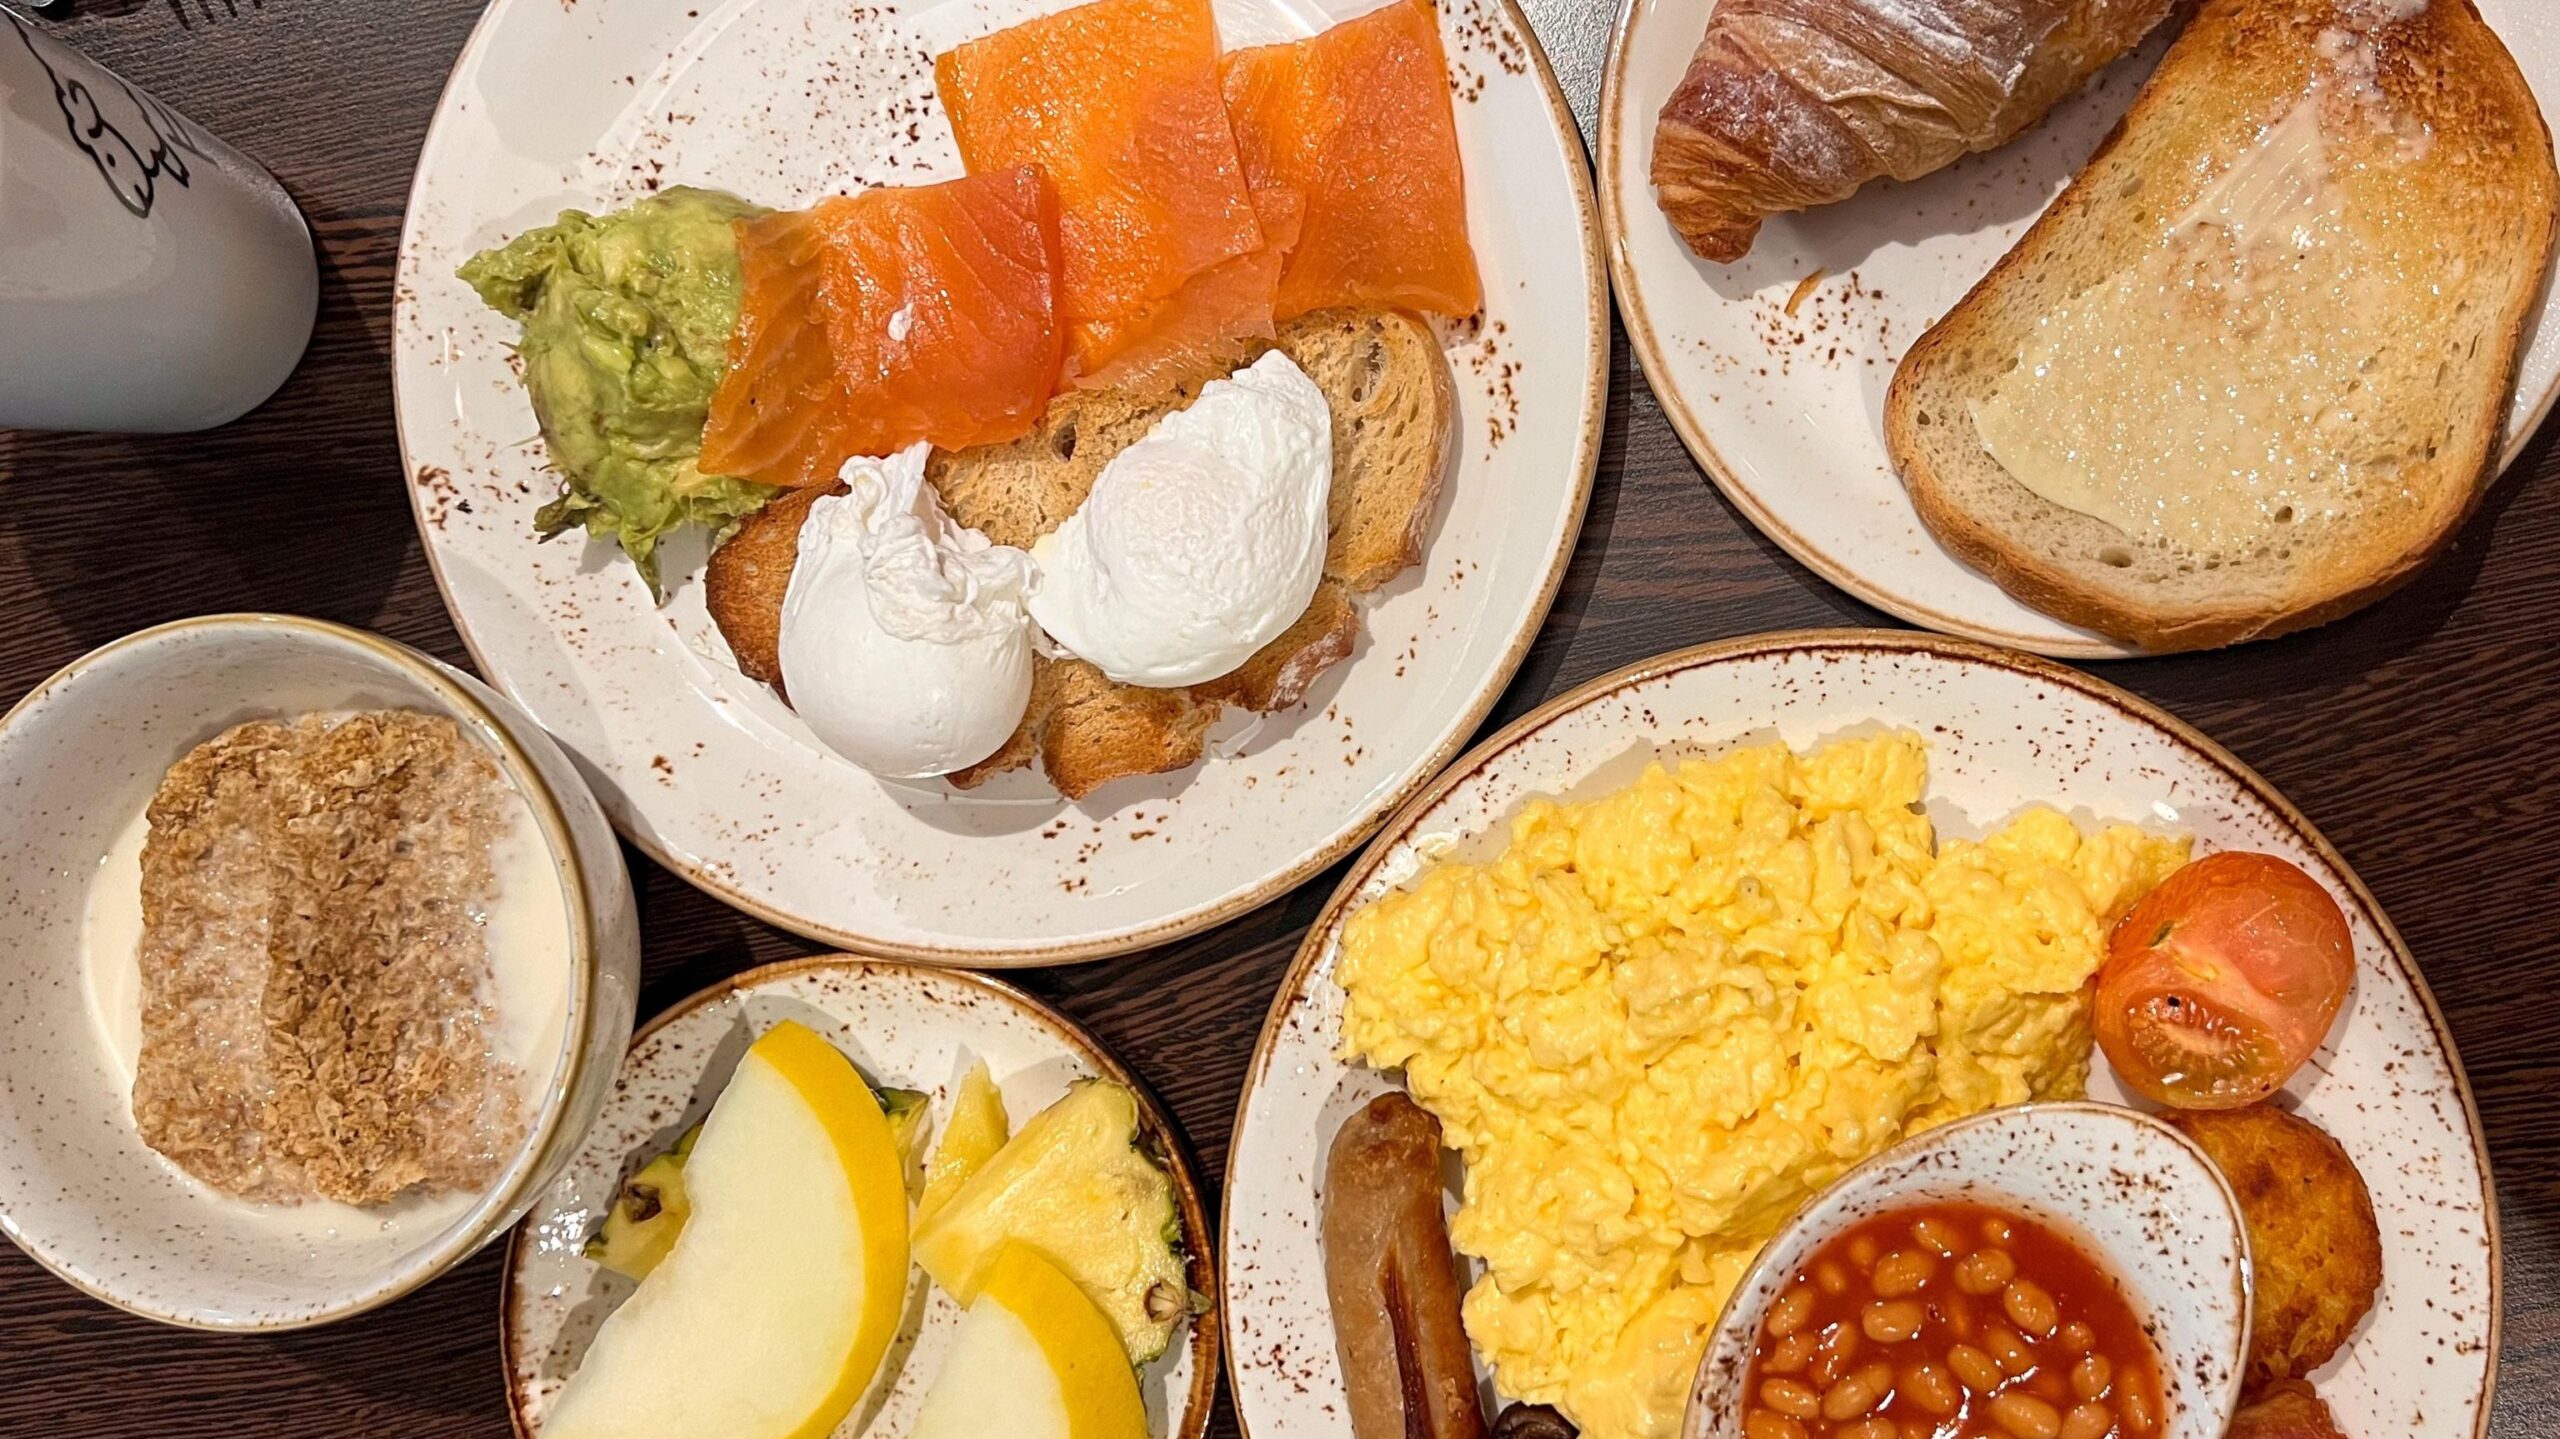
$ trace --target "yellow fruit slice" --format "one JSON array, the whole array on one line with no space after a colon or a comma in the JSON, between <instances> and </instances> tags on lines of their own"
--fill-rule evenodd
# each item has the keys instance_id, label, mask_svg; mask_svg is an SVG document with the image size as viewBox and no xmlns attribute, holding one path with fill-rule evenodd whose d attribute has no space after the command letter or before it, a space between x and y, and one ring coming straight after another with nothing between
<instances>
[{"instance_id":1,"label":"yellow fruit slice","mask_svg":"<svg viewBox=\"0 0 2560 1439\"><path fill-rule=\"evenodd\" d=\"M785 1021L747 1050L683 1167L691 1211L672 1249L604 1325L542 1426L545 1439L824 1439L873 1381L903 1312L908 1274L907 1210L902 1161L886 1117L852 1062L813 1031Z\"/></svg>"},{"instance_id":2,"label":"yellow fruit slice","mask_svg":"<svg viewBox=\"0 0 2560 1439\"><path fill-rule=\"evenodd\" d=\"M964 1077L930 1162L924 1189L916 1207L915 1220L918 1227L1008 1142L1009 1122L1000 1091L991 1078L987 1064L980 1059Z\"/></svg>"},{"instance_id":3,"label":"yellow fruit slice","mask_svg":"<svg viewBox=\"0 0 2560 1439\"><path fill-rule=\"evenodd\" d=\"M937 1283L963 1305L975 1302L988 1265L1009 1242L1027 1243L1068 1274L1112 1321L1132 1363L1147 1364L1163 1351L1191 1304L1171 1183L1164 1170L1136 1147L1138 1108L1134 1094L1118 1083L1086 1081L1039 1115L916 1226L915 1257Z\"/></svg>"},{"instance_id":4,"label":"yellow fruit slice","mask_svg":"<svg viewBox=\"0 0 2560 1439\"><path fill-rule=\"evenodd\" d=\"M942 1369L922 1406L910 1439L1143 1439L1148 1433L1144 1404L1115 1327L1071 1279L1030 1247L1012 1243L991 1261Z\"/></svg>"}]
</instances>

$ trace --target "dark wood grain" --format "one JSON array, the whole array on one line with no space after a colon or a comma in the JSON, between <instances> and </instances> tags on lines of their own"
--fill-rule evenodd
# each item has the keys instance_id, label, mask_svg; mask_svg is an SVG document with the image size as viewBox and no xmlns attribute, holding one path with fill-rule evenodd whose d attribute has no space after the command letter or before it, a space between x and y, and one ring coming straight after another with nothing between
<instances>
[{"instance_id":1,"label":"dark wood grain","mask_svg":"<svg viewBox=\"0 0 2560 1439\"><path fill-rule=\"evenodd\" d=\"M238 607L297 611L373 628L460 664L469 663L433 588L410 517L392 423L387 355L392 265L411 165L443 80L479 9L473 0L90 0L49 23L67 38L272 166L312 218L324 255L320 332L299 374L260 412L214 435L152 440L0 434L0 690L11 698L87 648L161 619ZM2332 628L2238 652L2095 667L2218 737L2297 800L2361 871L2419 955L2457 1035L2490 1135L2506 1241L2507 1323L2495 1433L2513 1439L2560 1434L2560 942L2554 936L2560 860L2560 452L2548 428L2448 556L2399 597ZM500 1263L494 1250L382 1312L307 1335L222 1340L158 1328L91 1302L0 1245L0 1435L503 1436L506 1431L496 1339ZM1600 486L1554 615L1491 725L1584 678L1674 646L1775 628L1888 622L1810 575L1754 533L1699 474L1619 344ZM1334 874L1195 941L1115 962L1027 976L1152 1081L1187 1131L1207 1178L1221 1171L1242 1071L1274 986ZM633 853L648 944L644 1013L743 966L810 948L692 891ZM1530 0L1587 125L1611 6L1605 0Z\"/></svg>"}]
</instances>

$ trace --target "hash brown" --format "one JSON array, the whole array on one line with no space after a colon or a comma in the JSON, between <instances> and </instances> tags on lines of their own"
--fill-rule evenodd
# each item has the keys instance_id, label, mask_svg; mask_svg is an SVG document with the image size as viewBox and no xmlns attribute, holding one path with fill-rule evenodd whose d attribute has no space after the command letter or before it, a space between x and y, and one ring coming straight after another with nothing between
<instances>
[{"instance_id":1,"label":"hash brown","mask_svg":"<svg viewBox=\"0 0 2560 1439\"><path fill-rule=\"evenodd\" d=\"M2331 1359L2371 1308L2382 1276L2380 1232L2365 1181L2339 1143L2317 1125L2268 1104L2227 1111L2180 1111L2166 1117L2216 1162L2241 1205L2252 1254L2256 1299L2246 1381L2248 1390L2306 1375Z\"/></svg>"}]
</instances>

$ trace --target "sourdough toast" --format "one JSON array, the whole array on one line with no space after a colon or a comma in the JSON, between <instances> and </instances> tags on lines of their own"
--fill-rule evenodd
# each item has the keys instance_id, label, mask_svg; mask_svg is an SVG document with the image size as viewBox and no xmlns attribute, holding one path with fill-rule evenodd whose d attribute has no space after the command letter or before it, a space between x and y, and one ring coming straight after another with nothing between
<instances>
[{"instance_id":1,"label":"sourdough toast","mask_svg":"<svg viewBox=\"0 0 2560 1439\"><path fill-rule=\"evenodd\" d=\"M2497 471L2522 331L2542 292L2560 194L2549 132L2513 60L2466 0L2206 0L2108 140L2013 250L1912 348L1897 371L1885 408L1886 445L1922 519L1948 549L2033 607L2148 650L2189 650L2268 636L2331 620L2388 593L2444 547ZM2082 475L2033 487L1991 441L2000 433L2027 449L2078 455ZM2054 335L2097 335L2089 315L2135 296L2159 312L2115 327L2119 344L2060 349ZM2066 402L1995 414L2005 388L2079 370L2045 390ZM2065 505L2047 496L2096 494L2102 486L2146 504ZM2083 421L2091 408L2113 411L2114 432Z\"/></svg>"},{"instance_id":2,"label":"sourdough toast","mask_svg":"<svg viewBox=\"0 0 2560 1439\"><path fill-rule=\"evenodd\" d=\"M1325 575L1305 614L1235 672L1183 690L1115 684L1084 660L1041 658L1024 721L995 755L949 777L961 789L1037 760L1052 784L1073 800L1116 778L1181 769L1199 759L1209 728L1228 705L1264 713L1296 705L1321 673L1353 652L1361 623L1357 597L1418 562L1442 481L1454 407L1450 376L1435 335L1425 323L1400 311L1319 311L1281 324L1276 338L1244 350L1242 363L1273 347L1285 350L1325 393L1332 412L1334 460ZM1005 444L931 455L927 475L954 519L1000 543L1025 549L1079 508L1107 462L1233 366L1223 363L1146 392L1071 391L1057 397L1032 433ZM787 495L747 519L713 555L705 579L707 606L747 677L780 685L780 614L796 552L798 530L819 490Z\"/></svg>"}]
</instances>

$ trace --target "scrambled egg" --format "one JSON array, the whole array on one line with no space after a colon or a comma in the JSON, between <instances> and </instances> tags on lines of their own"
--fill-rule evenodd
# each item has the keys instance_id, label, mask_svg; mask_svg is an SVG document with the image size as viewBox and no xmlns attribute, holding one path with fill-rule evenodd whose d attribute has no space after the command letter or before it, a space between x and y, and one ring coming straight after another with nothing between
<instances>
[{"instance_id":1,"label":"scrambled egg","mask_svg":"<svg viewBox=\"0 0 2560 1439\"><path fill-rule=\"evenodd\" d=\"M1347 1054L1396 1068L1466 1161L1465 1195L1451 1238L1487 1268L1463 1305L1468 1332L1507 1396L1557 1405L1592 1439L1658 1439L1675 1434L1708 1328L1759 1247L1804 1201L1860 1160L1915 1131L1992 1106L2082 1093L2092 1044L2087 986L2103 956L2106 925L2186 859L2187 844L2118 825L2088 836L2056 811L2028 810L1987 840L1938 843L1919 805L1925 776L1923 741L1905 732L1836 742L1801 756L1778 744L1649 770L1630 788L1586 804L1533 803L1514 821L1509 849L1489 865L1444 864L1350 920L1339 963Z\"/></svg>"}]
</instances>

